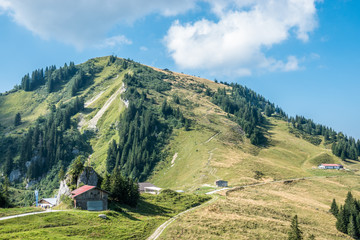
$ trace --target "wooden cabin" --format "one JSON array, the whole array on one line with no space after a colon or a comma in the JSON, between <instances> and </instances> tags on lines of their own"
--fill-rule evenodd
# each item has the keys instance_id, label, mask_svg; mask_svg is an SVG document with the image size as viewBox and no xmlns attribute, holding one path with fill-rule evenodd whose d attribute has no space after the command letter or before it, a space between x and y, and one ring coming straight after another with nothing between
<instances>
[{"instance_id":1,"label":"wooden cabin","mask_svg":"<svg viewBox=\"0 0 360 240\"><path fill-rule=\"evenodd\" d=\"M73 200L74 200L74 207L77 208L84 210L95 211L100 211L107 210L108 208L108 197L109 193L95 186L85 185L71 192Z\"/></svg>"}]
</instances>

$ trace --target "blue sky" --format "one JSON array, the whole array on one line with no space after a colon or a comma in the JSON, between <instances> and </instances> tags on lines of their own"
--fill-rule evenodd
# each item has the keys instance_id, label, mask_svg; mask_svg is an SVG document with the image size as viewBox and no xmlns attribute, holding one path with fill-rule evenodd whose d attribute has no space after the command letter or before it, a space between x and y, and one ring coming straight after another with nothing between
<instances>
[{"instance_id":1,"label":"blue sky","mask_svg":"<svg viewBox=\"0 0 360 240\"><path fill-rule=\"evenodd\" d=\"M279 0L275 1L261 0L188 0L178 1L156 0L151 1L141 0L126 1L120 0L67 0L57 1L35 0L30 1L14 0L0 0L0 93L10 89L28 72L54 64L58 66L70 61L81 63L91 58L113 54L120 57L129 58L145 64L207 78L239 83L248 86L281 107L290 115L301 115L331 127L348 135L360 138L360 129L357 124L360 114L358 109L360 81L360 0Z\"/></svg>"}]
</instances>

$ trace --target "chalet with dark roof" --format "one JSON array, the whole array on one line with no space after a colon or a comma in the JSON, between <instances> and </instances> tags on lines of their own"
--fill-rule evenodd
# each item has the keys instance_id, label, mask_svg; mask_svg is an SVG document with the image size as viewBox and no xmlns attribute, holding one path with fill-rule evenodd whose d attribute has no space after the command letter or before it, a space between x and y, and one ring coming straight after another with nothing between
<instances>
[{"instance_id":1,"label":"chalet with dark roof","mask_svg":"<svg viewBox=\"0 0 360 240\"><path fill-rule=\"evenodd\" d=\"M77 208L84 210L95 211L100 211L107 210L108 208L108 197L109 193L95 186L85 185L71 192L71 197L73 198L74 202L74 207Z\"/></svg>"}]
</instances>

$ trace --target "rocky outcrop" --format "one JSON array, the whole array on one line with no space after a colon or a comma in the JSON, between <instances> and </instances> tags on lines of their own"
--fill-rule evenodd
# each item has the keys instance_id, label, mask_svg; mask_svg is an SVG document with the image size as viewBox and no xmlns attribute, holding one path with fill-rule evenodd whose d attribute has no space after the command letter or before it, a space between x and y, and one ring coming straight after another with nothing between
<instances>
[{"instance_id":1,"label":"rocky outcrop","mask_svg":"<svg viewBox=\"0 0 360 240\"><path fill-rule=\"evenodd\" d=\"M79 176L77 180L77 188L81 186L82 185L86 185L97 186L100 177L99 176L92 167L84 167L83 171ZM67 175L66 174L65 180L60 181L60 185L57 197L57 204L59 204L62 195L71 196L71 191L72 191L69 186L71 181L71 176Z\"/></svg>"},{"instance_id":2,"label":"rocky outcrop","mask_svg":"<svg viewBox=\"0 0 360 240\"><path fill-rule=\"evenodd\" d=\"M97 186L97 185L99 181L99 176L92 167L84 167L84 168L83 172L79 175L77 182L77 187L80 187L81 184L86 185Z\"/></svg>"},{"instance_id":3,"label":"rocky outcrop","mask_svg":"<svg viewBox=\"0 0 360 240\"><path fill-rule=\"evenodd\" d=\"M14 169L16 170L11 171L9 178L10 182L13 182L17 180L21 177L21 173L19 169Z\"/></svg>"},{"instance_id":4,"label":"rocky outcrop","mask_svg":"<svg viewBox=\"0 0 360 240\"><path fill-rule=\"evenodd\" d=\"M69 187L66 182L67 182L66 179L64 181L63 179L60 183L59 191L58 192L56 204L59 204L60 203L60 199L62 195L71 196L71 191Z\"/></svg>"},{"instance_id":5,"label":"rocky outcrop","mask_svg":"<svg viewBox=\"0 0 360 240\"><path fill-rule=\"evenodd\" d=\"M36 180L32 180L30 181L26 184L25 188L28 189L34 185L38 183L38 181Z\"/></svg>"}]
</instances>

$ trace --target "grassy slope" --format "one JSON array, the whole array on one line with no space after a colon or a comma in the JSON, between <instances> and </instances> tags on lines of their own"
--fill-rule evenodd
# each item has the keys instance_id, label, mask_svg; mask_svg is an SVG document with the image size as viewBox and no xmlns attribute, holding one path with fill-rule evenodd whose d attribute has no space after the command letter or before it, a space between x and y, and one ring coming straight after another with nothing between
<instances>
[{"instance_id":1,"label":"grassy slope","mask_svg":"<svg viewBox=\"0 0 360 240\"><path fill-rule=\"evenodd\" d=\"M214 90L218 87L224 87L224 85L216 84L210 81L182 75L177 75L182 77L181 82L188 87L182 88L175 83L172 90L168 95L168 99L171 100L171 95L175 94L181 97L180 107L184 114L195 122L191 131L186 132L182 129L176 131L168 146L168 156L167 161L159 165L150 180L161 187L168 187L191 190L206 185L213 185L215 179L228 180L230 185L235 186L249 183L258 182L254 179L255 171L260 171L264 173L264 180L282 179L309 176L326 175L330 172L312 169L322 162L341 163L340 159L332 155L331 150L323 144L316 146L290 133L287 123L273 117L267 118L268 122L266 129L269 142L267 146L259 148L250 144L249 140L245 138L238 126L227 118L225 113L221 109L210 102L210 98L202 94L197 94L191 89L190 84L204 83ZM346 167L357 168L356 164L349 164L343 163ZM329 174L353 174L345 171ZM173 157L176 153L175 164L171 164Z\"/></svg>"},{"instance_id":2,"label":"grassy slope","mask_svg":"<svg viewBox=\"0 0 360 240\"><path fill-rule=\"evenodd\" d=\"M109 219L105 220L98 217L99 212L80 211L76 210L61 212L48 213L0 221L0 239L90 239L144 239L152 233L155 228L170 217L190 207L194 204L204 201L204 198L200 198L194 195L189 195L183 194L178 197L168 197L162 198L162 195L155 196L144 194L137 208L129 208L122 205L122 211L118 212L114 211L105 211L100 213L106 214Z\"/></svg>"},{"instance_id":3,"label":"grassy slope","mask_svg":"<svg viewBox=\"0 0 360 240\"><path fill-rule=\"evenodd\" d=\"M17 128L21 128L27 126L33 121L37 119L37 117L45 113L47 108L46 99L45 94L41 91L28 92L22 91L18 91L11 94L0 96L0 113L1 125L7 127L12 127L14 122L14 118L17 112L21 113L23 125Z\"/></svg>"},{"instance_id":4,"label":"grassy slope","mask_svg":"<svg viewBox=\"0 0 360 240\"><path fill-rule=\"evenodd\" d=\"M329 212L332 199L335 197L338 203L343 204L348 190L351 190L355 198L360 198L360 185L358 176L341 176L343 177L329 178L322 177L309 180L302 180L288 184L280 183L276 183L260 186L246 188L232 193L213 204L204 208L200 211L192 212L183 216L171 225L162 236L161 239L218 239L221 235L221 239L287 239L287 235L292 217L297 213L299 220L299 227L304 233L305 240L311 234L315 235L316 239L320 240L341 239L352 239L337 231L335 225L336 219Z\"/></svg>"}]
</instances>

